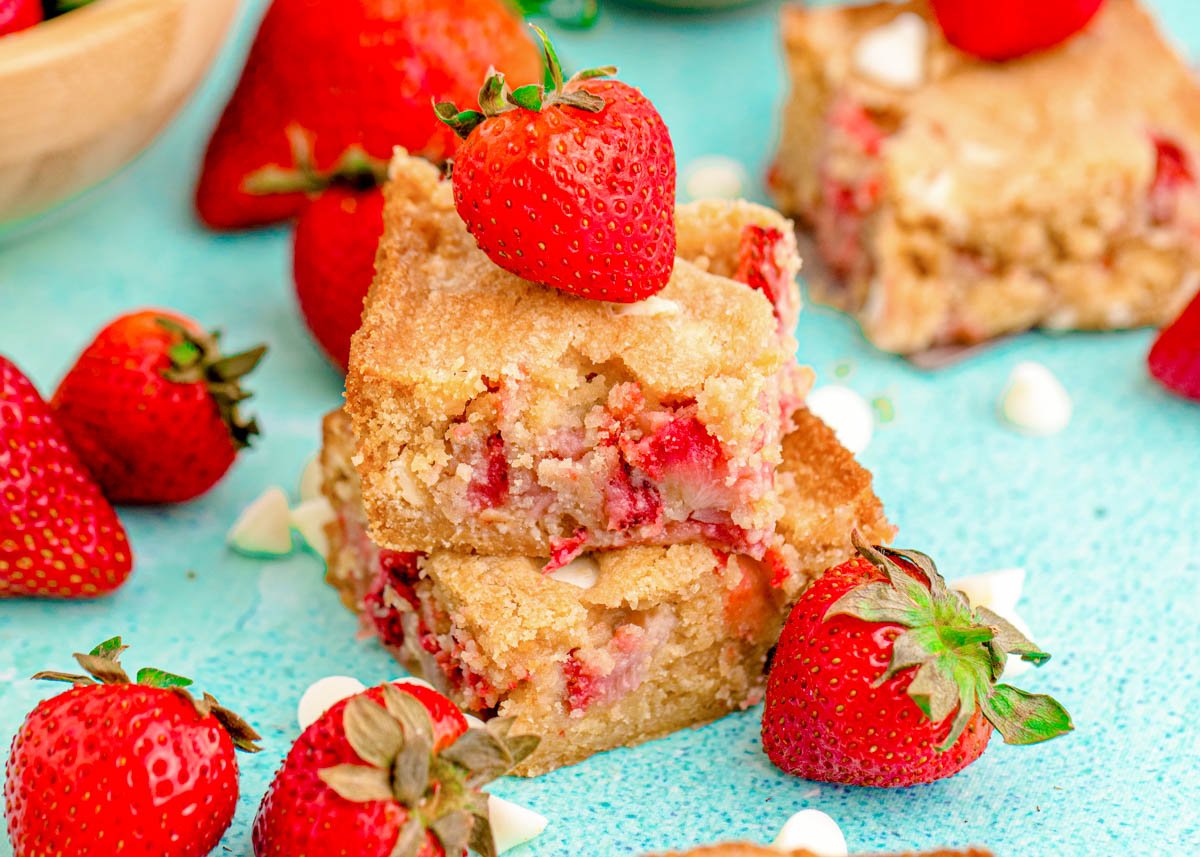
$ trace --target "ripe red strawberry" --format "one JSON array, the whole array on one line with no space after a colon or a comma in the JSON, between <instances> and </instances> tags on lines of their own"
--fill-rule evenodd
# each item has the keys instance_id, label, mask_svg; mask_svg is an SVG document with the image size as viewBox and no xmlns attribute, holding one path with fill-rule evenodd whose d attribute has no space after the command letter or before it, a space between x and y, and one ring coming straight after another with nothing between
<instances>
[{"instance_id":1,"label":"ripe red strawberry","mask_svg":"<svg viewBox=\"0 0 1200 857\"><path fill-rule=\"evenodd\" d=\"M118 854L129 857L201 857L214 849L233 819L238 793L238 775L234 749L256 752L257 732L207 694L197 700L185 689L192 681L154 668L140 669L133 684L118 662L124 648L118 636L75 658L88 675L42 672L34 678L70 682L75 687L38 704L17 732L7 764L5 795L7 826L16 857L58 854Z\"/></svg>"},{"instance_id":2,"label":"ripe red strawberry","mask_svg":"<svg viewBox=\"0 0 1200 857\"><path fill-rule=\"evenodd\" d=\"M209 144L195 199L200 218L211 227L225 229L257 226L297 215L306 200L301 193L262 196L246 191L246 178L267 166L294 167L286 129L297 125L313 135L316 166L325 170L355 144L377 158L388 159L397 145L438 162L452 156L456 137L429 113L429 99L465 99L474 95L491 62L522 83L539 79L538 53L504 0L274 0L263 20L237 88Z\"/></svg>"},{"instance_id":3,"label":"ripe red strawberry","mask_svg":"<svg viewBox=\"0 0 1200 857\"><path fill-rule=\"evenodd\" d=\"M293 746L265 796L255 820L252 835L255 857L287 857L350 853L364 857L459 857L469 846L484 857L496 854L487 811L487 797L478 787L508 771L537 748L537 737L508 735L512 720L492 719L486 729L467 729L462 713L442 695L421 686L386 684L337 703L305 730Z\"/></svg>"},{"instance_id":4,"label":"ripe red strawberry","mask_svg":"<svg viewBox=\"0 0 1200 857\"><path fill-rule=\"evenodd\" d=\"M40 23L43 19L43 13L41 0L0 0L0 36L26 29Z\"/></svg>"},{"instance_id":5,"label":"ripe red strawberry","mask_svg":"<svg viewBox=\"0 0 1200 857\"><path fill-rule=\"evenodd\" d=\"M187 501L207 491L221 478L258 430L255 420L243 420L237 406L249 396L238 382L259 363L266 350L265 345L227 357L218 350L218 333L206 334L195 321L169 311L144 310L121 316L102 329L60 383L51 403L68 439L113 503L169 503Z\"/></svg>"},{"instance_id":6,"label":"ripe red strawberry","mask_svg":"<svg viewBox=\"0 0 1200 857\"><path fill-rule=\"evenodd\" d=\"M818 781L881 787L913 785L951 776L980 757L995 726L1007 743L1028 744L1049 739L1073 729L1069 715L1057 701L998 683L1009 652L1039 666L1050 658L1003 619L985 608L971 609L961 595L948 589L929 557L919 553L868 547L854 534L860 556L825 572L801 597L785 624L768 680L762 730L764 748L773 762L786 772Z\"/></svg>"},{"instance_id":7,"label":"ripe red strawberry","mask_svg":"<svg viewBox=\"0 0 1200 857\"><path fill-rule=\"evenodd\" d=\"M132 568L132 556L124 528L98 486L71 449L48 407L29 380L7 359L0 355L0 596L93 597L111 592L124 583Z\"/></svg>"},{"instance_id":8,"label":"ripe red strawberry","mask_svg":"<svg viewBox=\"0 0 1200 857\"><path fill-rule=\"evenodd\" d=\"M294 240L294 280L299 305L307 326L329 359L344 373L347 369L351 337L360 326L364 299L373 279L375 254L383 226L384 197L380 189L357 190L352 188L335 187L326 191L305 208L297 222Z\"/></svg>"},{"instance_id":9,"label":"ripe red strawberry","mask_svg":"<svg viewBox=\"0 0 1200 857\"><path fill-rule=\"evenodd\" d=\"M1151 374L1168 389L1186 398L1200 402L1200 293L1176 320L1159 334L1149 354L1148 361Z\"/></svg>"},{"instance_id":10,"label":"ripe red strawberry","mask_svg":"<svg viewBox=\"0 0 1200 857\"><path fill-rule=\"evenodd\" d=\"M973 0L931 0L934 13L948 41L957 48L982 59L994 61L1008 60L1058 45L1085 27L1102 6L1103 0L990 0L986 4Z\"/></svg>"},{"instance_id":11,"label":"ripe red strawberry","mask_svg":"<svg viewBox=\"0 0 1200 857\"><path fill-rule=\"evenodd\" d=\"M580 72L564 84L561 66L545 34L538 30L544 44L551 89L529 84L510 92L503 74L490 74L479 96L480 111L460 111L448 101L435 106L439 116L464 138L454 159L453 180L456 208L481 249L499 266L520 277L592 299L622 302L639 301L661 290L671 277L676 247L674 216L676 170L673 148L666 124L642 92L619 81L598 79L616 72L612 67Z\"/></svg>"}]
</instances>

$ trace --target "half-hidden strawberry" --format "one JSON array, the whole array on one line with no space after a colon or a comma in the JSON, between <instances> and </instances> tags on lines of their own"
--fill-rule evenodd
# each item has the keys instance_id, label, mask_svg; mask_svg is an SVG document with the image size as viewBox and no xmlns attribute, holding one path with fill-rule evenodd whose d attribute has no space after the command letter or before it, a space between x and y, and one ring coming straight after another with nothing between
<instances>
[{"instance_id":1,"label":"half-hidden strawberry","mask_svg":"<svg viewBox=\"0 0 1200 857\"><path fill-rule=\"evenodd\" d=\"M868 546L854 533L858 557L825 572L802 596L786 621L768 679L761 735L766 753L781 770L807 779L864 786L889 787L926 783L955 774L982 755L994 727L1009 744L1032 744L1058 736L1074 728L1065 708L1049 696L1032 694L1000 682L1009 655L1040 666L1050 657L999 615L983 607L972 609L962 595L948 588L930 558L919 552Z\"/></svg>"},{"instance_id":2,"label":"half-hidden strawberry","mask_svg":"<svg viewBox=\"0 0 1200 857\"><path fill-rule=\"evenodd\" d=\"M240 384L266 354L265 345L227 356L221 353L218 333L207 333L197 322L176 313L162 310L143 310L120 316L100 331L62 380L50 404L72 446L112 502L144 504L184 502L206 492L226 473L240 450L247 448L259 430L255 420L243 418L239 406L251 396Z\"/></svg>"},{"instance_id":3,"label":"half-hidden strawberry","mask_svg":"<svg viewBox=\"0 0 1200 857\"><path fill-rule=\"evenodd\" d=\"M0 0L0 36L27 29L43 21L43 10L41 0Z\"/></svg>"},{"instance_id":4,"label":"half-hidden strawberry","mask_svg":"<svg viewBox=\"0 0 1200 857\"><path fill-rule=\"evenodd\" d=\"M0 355L0 598L18 596L88 598L110 593L125 582L132 568L132 552L123 526L85 466L72 451L54 415L27 377L8 359Z\"/></svg>"},{"instance_id":5,"label":"half-hidden strawberry","mask_svg":"<svg viewBox=\"0 0 1200 857\"><path fill-rule=\"evenodd\" d=\"M263 19L240 80L209 142L196 192L196 205L200 218L212 228L235 229L267 224L296 216L308 200L301 191L262 196L246 186L248 178L266 167L294 168L287 128L297 125L312 136L315 164L327 171L353 145L379 159L388 159L396 145L440 163L452 155L458 139L429 112L429 99L465 99L471 97L491 64L522 84L539 79L538 53L506 0L273 0Z\"/></svg>"},{"instance_id":6,"label":"half-hidden strawberry","mask_svg":"<svg viewBox=\"0 0 1200 857\"><path fill-rule=\"evenodd\" d=\"M197 699L187 689L192 680L154 668L142 668L132 681L118 660L125 649L118 636L75 658L87 675L43 671L33 678L71 683L73 688L39 703L17 731L7 763L4 806L15 857L40 857L44 855L119 854L123 857L201 857L214 849L233 818L238 796L238 769L234 749L256 752L259 735L235 714L207 694Z\"/></svg>"},{"instance_id":7,"label":"half-hidden strawberry","mask_svg":"<svg viewBox=\"0 0 1200 857\"><path fill-rule=\"evenodd\" d=\"M517 276L587 298L619 302L637 302L663 289L674 267L676 242L674 216L676 173L674 150L666 124L651 102L637 89L618 80L603 79L617 73L614 67L585 70L566 80L553 47L541 29L550 86L526 85L511 90L503 73L489 74L478 97L479 109L461 111L450 101L436 104L437 115L463 138L454 159L452 177L456 209L479 246L494 263Z\"/></svg>"},{"instance_id":8,"label":"half-hidden strawberry","mask_svg":"<svg viewBox=\"0 0 1200 857\"><path fill-rule=\"evenodd\" d=\"M1164 387L1181 396L1200 402L1200 294L1197 294L1179 317L1159 334L1149 353L1148 362L1150 372Z\"/></svg>"},{"instance_id":9,"label":"half-hidden strawberry","mask_svg":"<svg viewBox=\"0 0 1200 857\"><path fill-rule=\"evenodd\" d=\"M931 0L932 9L948 42L965 52L985 60L1004 61L1054 47L1083 29L1101 8L1104 0L989 0L985 4L974 0Z\"/></svg>"},{"instance_id":10,"label":"half-hidden strawberry","mask_svg":"<svg viewBox=\"0 0 1200 857\"><path fill-rule=\"evenodd\" d=\"M383 230L384 195L381 186L386 178L386 162L369 157L359 146L350 147L329 170L320 170L314 162L312 138L299 127L288 128L295 166L290 169L272 167L261 170L248 179L248 187L257 194L306 193L312 200L300 211L293 237L293 275L298 304L305 323L327 357L343 374L347 370L351 338L360 326L364 300L373 279L376 250Z\"/></svg>"},{"instance_id":11,"label":"half-hidden strawberry","mask_svg":"<svg viewBox=\"0 0 1200 857\"><path fill-rule=\"evenodd\" d=\"M506 773L537 748L537 737L511 734L512 719L493 718L484 728L468 729L464 716L445 696L422 686L389 683L336 703L304 731L293 746L263 800L254 823L252 837L255 857L294 857L345 853L368 857L457 857L469 848L484 857L496 854L483 785Z\"/></svg>"}]
</instances>

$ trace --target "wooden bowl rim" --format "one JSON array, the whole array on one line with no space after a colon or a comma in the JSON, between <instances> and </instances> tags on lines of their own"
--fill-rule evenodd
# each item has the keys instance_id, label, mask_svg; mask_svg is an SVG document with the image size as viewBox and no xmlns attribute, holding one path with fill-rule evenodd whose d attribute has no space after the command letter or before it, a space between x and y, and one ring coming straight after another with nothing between
<instances>
[{"instance_id":1,"label":"wooden bowl rim","mask_svg":"<svg viewBox=\"0 0 1200 857\"><path fill-rule=\"evenodd\" d=\"M7 74L57 63L88 52L97 45L106 43L148 16L162 15L179 7L195 2L221 9L228 3L236 4L239 0L95 0L90 4L47 20L28 29L0 38L0 80Z\"/></svg>"}]
</instances>

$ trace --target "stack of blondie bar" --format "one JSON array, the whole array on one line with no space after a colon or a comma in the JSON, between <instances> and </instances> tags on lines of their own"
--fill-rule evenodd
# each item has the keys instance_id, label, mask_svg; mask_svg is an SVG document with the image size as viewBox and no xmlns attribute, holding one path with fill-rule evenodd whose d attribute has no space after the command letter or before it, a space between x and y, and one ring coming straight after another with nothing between
<instances>
[{"instance_id":1,"label":"stack of blondie bar","mask_svg":"<svg viewBox=\"0 0 1200 857\"><path fill-rule=\"evenodd\" d=\"M664 291L640 303L620 305L578 298L515 278L492 263L476 246L455 210L450 185L431 164L400 154L393 161L376 277L351 354L346 409L326 418L322 459L325 492L337 512L330 530L329 580L368 628L403 664L480 717L515 716L515 730L541 734L543 743L518 773L538 774L614 747L634 744L750 706L762 695L764 666L787 611L812 576L849 555L853 528L878 542L892 535L867 473L802 404L813 374L795 362L793 331L800 304L794 277L800 265L790 223L771 210L744 202L700 202L677 209L678 258Z\"/></svg>"}]
</instances>

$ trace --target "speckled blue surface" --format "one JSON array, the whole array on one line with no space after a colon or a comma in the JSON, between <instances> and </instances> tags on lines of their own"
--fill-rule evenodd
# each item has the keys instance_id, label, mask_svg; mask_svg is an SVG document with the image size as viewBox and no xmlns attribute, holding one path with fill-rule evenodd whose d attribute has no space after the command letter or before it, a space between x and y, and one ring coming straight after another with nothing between
<instances>
[{"instance_id":1,"label":"speckled blue surface","mask_svg":"<svg viewBox=\"0 0 1200 857\"><path fill-rule=\"evenodd\" d=\"M817 807L839 820L853 851L981 842L1006 855L1183 853L1200 844L1198 775L1200 690L1200 407L1169 398L1149 381L1142 366L1149 333L1052 337L1035 333L1003 344L968 363L930 376L868 348L844 317L811 308L800 325L801 357L828 380L838 364L852 367L847 383L869 397L888 396L896 411L864 456L905 544L933 553L949 577L1014 564L1030 570L1022 612L1056 659L1024 684L1064 700L1076 718L1077 733L1039 748L1012 748L996 743L980 762L950 781L919 789L879 792L818 785L778 775L758 748L758 709L630 751L617 751L533 781L503 781L495 790L549 816L550 829L518 855L624 855L732 838L768 841L791 812ZM317 418L338 403L342 385L309 342L291 301L287 230L226 237L207 235L190 218L189 192L207 130L233 81L258 3L252 3L216 72L176 125L131 169L61 211L0 238L0 350L18 360L47 393L98 324L121 311L142 304L169 305L225 328L231 345L266 339L273 348L254 385L266 439L207 498L175 509L123 511L138 560L135 577L115 598L92 604L0 603L0 738L5 746L27 710L55 689L24 680L37 669L67 667L70 653L119 632L134 646L129 663L151 662L201 679L202 685L248 716L265 736L266 753L243 758L242 803L225 843L232 854L249 855L248 823L274 769L296 733L295 702L312 679L349 672L370 683L397 673L376 644L355 639L355 622L322 583L319 563L305 552L273 564L242 559L225 550L223 534L242 507L271 482L292 488L317 442ZM759 176L769 154L781 88L772 2L721 16L681 17L612 9L593 33L560 35L561 48L574 63L615 62L658 103L673 132L681 164L708 152L734 155ZM994 418L994 403L1011 366L1024 358L1042 361L1056 372L1075 398L1075 419L1065 434L1041 441L1012 434ZM1190 0L1160 0L1155 4L1179 43L1200 47L1200 18Z\"/></svg>"}]
</instances>

